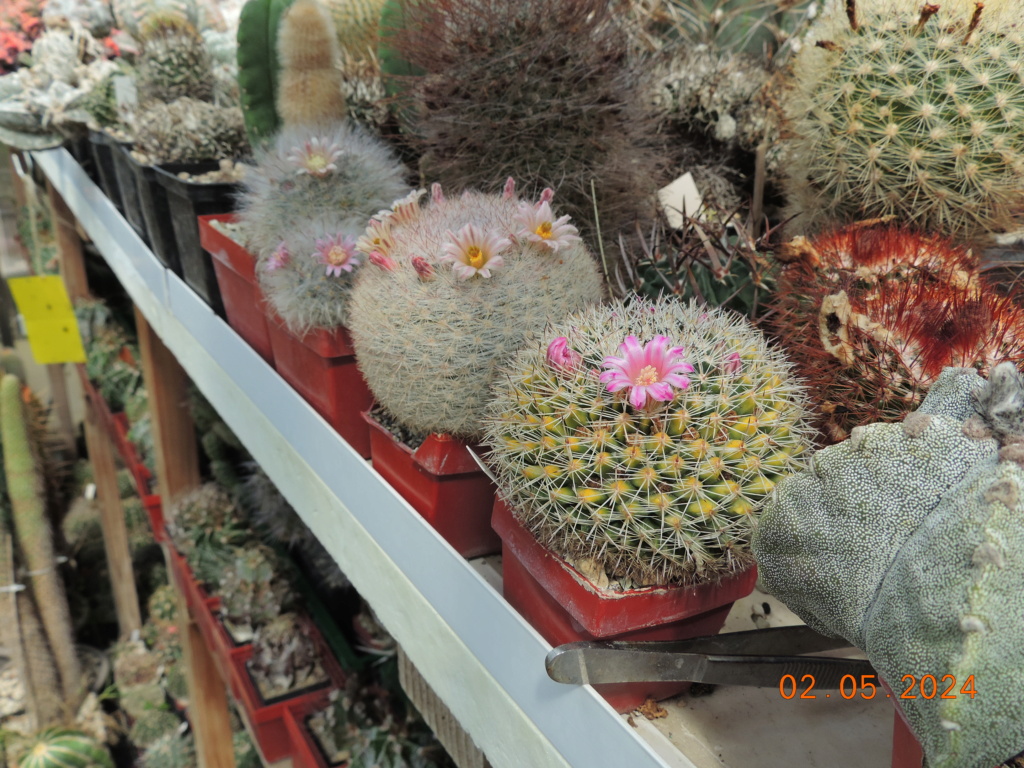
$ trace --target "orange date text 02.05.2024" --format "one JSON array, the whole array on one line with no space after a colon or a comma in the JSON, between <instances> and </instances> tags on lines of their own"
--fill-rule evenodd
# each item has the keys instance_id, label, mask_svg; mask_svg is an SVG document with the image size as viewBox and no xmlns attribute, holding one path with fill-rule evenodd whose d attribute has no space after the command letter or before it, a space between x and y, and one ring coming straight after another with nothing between
<instances>
[{"instance_id":1,"label":"orange date text 02.05.2024","mask_svg":"<svg viewBox=\"0 0 1024 768\"><path fill-rule=\"evenodd\" d=\"M838 692L823 692L815 690L815 676L810 674L801 676L799 680L792 674L782 675L779 684L779 692L784 699L810 699L838 697L848 700L856 698L871 699L877 696L886 698L909 699L921 698L928 699L954 699L964 695L974 699L976 693L974 675L969 675L961 686L953 675L944 675L940 679L928 673L920 677L908 674L902 677L901 682L903 689L901 693L896 693L896 687L891 694L884 688L879 688L875 674L862 675L858 678L853 675L846 675L841 679Z\"/></svg>"}]
</instances>

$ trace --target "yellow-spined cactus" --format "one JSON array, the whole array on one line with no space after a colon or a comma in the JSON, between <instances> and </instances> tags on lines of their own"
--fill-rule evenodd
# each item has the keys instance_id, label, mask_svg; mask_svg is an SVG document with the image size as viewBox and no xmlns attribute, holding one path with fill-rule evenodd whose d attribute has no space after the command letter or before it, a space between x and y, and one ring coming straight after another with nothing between
<instances>
[{"instance_id":1,"label":"yellow-spined cactus","mask_svg":"<svg viewBox=\"0 0 1024 768\"><path fill-rule=\"evenodd\" d=\"M335 122L345 117L345 105L341 90L340 55L334 24L324 7L316 0L297 0L285 13L282 19L277 42L279 59L282 67L277 98L277 111L286 126L319 126Z\"/></svg>"}]
</instances>

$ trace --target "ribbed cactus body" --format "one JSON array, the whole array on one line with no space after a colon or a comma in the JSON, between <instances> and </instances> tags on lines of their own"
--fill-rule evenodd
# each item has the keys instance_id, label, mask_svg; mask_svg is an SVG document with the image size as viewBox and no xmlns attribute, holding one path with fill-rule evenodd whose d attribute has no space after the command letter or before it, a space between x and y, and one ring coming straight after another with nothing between
<instances>
[{"instance_id":1,"label":"ribbed cactus body","mask_svg":"<svg viewBox=\"0 0 1024 768\"><path fill-rule=\"evenodd\" d=\"M1009 11L1017 25L988 23L999 15L981 6L975 19L970 7L960 10L904 3L895 8L884 2L851 2L857 26L853 29L838 2L816 29L819 47L806 46L794 63L795 86L788 100L796 137L789 144L790 162L788 188L791 212L801 214L793 225L811 231L829 223L891 215L926 229L968 238L1009 227L1024 196L1024 36L1021 11Z\"/></svg>"},{"instance_id":2,"label":"ribbed cactus body","mask_svg":"<svg viewBox=\"0 0 1024 768\"><path fill-rule=\"evenodd\" d=\"M139 32L142 49L137 68L140 102L152 100L167 102L183 97L188 97L204 101L213 97L213 72L211 60L202 37L192 24L174 13L150 14L144 19Z\"/></svg>"},{"instance_id":3,"label":"ribbed cactus body","mask_svg":"<svg viewBox=\"0 0 1024 768\"><path fill-rule=\"evenodd\" d=\"M355 58L364 58L372 54L376 44L378 27L384 0L325 0L325 5L333 21L340 47Z\"/></svg>"},{"instance_id":4,"label":"ribbed cactus body","mask_svg":"<svg viewBox=\"0 0 1024 768\"><path fill-rule=\"evenodd\" d=\"M97 743L95 739L79 731L65 728L48 728L33 737L15 764L15 768L114 768L114 764L106 748Z\"/></svg>"},{"instance_id":5,"label":"ribbed cactus body","mask_svg":"<svg viewBox=\"0 0 1024 768\"><path fill-rule=\"evenodd\" d=\"M810 625L828 634L842 636L865 651L875 670L897 691L907 688L906 674L918 681L932 674L947 696L914 695L899 701L925 750L928 765L944 768L990 768L1024 751L1024 724L1018 716L1024 704L1024 615L1019 586L1024 575L1024 534L1019 523L1024 509L1024 456L1019 445L1024 435L1024 382L1009 362L995 368L986 385L972 369L946 369L920 409L897 424L873 424L855 429L850 440L816 453L812 469L783 481L765 508L753 542L763 584Z\"/></svg>"},{"instance_id":6,"label":"ribbed cactus body","mask_svg":"<svg viewBox=\"0 0 1024 768\"><path fill-rule=\"evenodd\" d=\"M803 397L785 359L747 322L730 313L668 299L657 302L618 303L573 314L530 341L498 375L487 428L488 462L496 473L500 489L522 521L547 546L570 559L595 561L606 573L642 584L686 583L713 580L745 568L752 562L748 542L760 507L781 477L802 466L807 446ZM674 390L672 399L635 408L620 394L611 393L599 378L606 356L614 356L629 335L645 344L661 335L684 350L683 359L694 367L688 388ZM553 339L563 337L572 365L553 364L547 351Z\"/></svg>"},{"instance_id":7,"label":"ribbed cactus body","mask_svg":"<svg viewBox=\"0 0 1024 768\"><path fill-rule=\"evenodd\" d=\"M295 598L287 578L282 572L283 564L271 549L262 545L252 545L244 549L236 550L234 558L221 575L216 593L221 597L223 615L240 628L252 630L278 617Z\"/></svg>"},{"instance_id":8,"label":"ribbed cactus body","mask_svg":"<svg viewBox=\"0 0 1024 768\"><path fill-rule=\"evenodd\" d=\"M316 0L295 0L281 18L277 44L278 56L281 66L277 99L277 112L285 126L325 126L345 118L345 105L341 90L340 55L334 24L324 7Z\"/></svg>"},{"instance_id":9,"label":"ribbed cactus body","mask_svg":"<svg viewBox=\"0 0 1024 768\"><path fill-rule=\"evenodd\" d=\"M5 375L0 383L0 432L3 444L4 468L19 550L25 558L25 565L31 574L30 581L34 598L59 672L60 686L67 704L72 708L76 707L83 694L81 669L75 648L73 631L61 577L58 572L50 522L46 512L44 480L40 475L27 429L20 381L14 375Z\"/></svg>"},{"instance_id":10,"label":"ribbed cactus body","mask_svg":"<svg viewBox=\"0 0 1024 768\"><path fill-rule=\"evenodd\" d=\"M480 435L490 386L496 381L497 370L531 334L572 312L602 299L602 280L589 252L577 239L554 252L527 239L517 218L522 206L533 208L533 202L518 202L513 195L486 195L475 191L447 200L436 186L433 201L423 208L416 200L396 206L395 212L381 216L365 237L382 241L364 248L374 248L384 266L366 264L349 300L349 322L361 370L378 403L406 427L419 433L444 432L472 438ZM445 257L468 227L507 243L499 254L503 264L465 279ZM378 224L388 233L381 238L373 233Z\"/></svg>"},{"instance_id":11,"label":"ribbed cactus body","mask_svg":"<svg viewBox=\"0 0 1024 768\"><path fill-rule=\"evenodd\" d=\"M292 0L248 0L243 7L240 16L237 37L238 44L237 51L238 77L242 109L250 142L255 146L269 140L277 131L280 125L276 101L280 72L277 48L278 31L281 17Z\"/></svg>"}]
</instances>

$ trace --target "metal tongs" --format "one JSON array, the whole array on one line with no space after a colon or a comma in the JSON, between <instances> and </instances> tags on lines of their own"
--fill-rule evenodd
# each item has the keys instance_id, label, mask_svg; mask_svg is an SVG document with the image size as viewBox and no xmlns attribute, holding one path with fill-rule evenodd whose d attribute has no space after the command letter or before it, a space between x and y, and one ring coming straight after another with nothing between
<instances>
[{"instance_id":1,"label":"metal tongs","mask_svg":"<svg viewBox=\"0 0 1024 768\"><path fill-rule=\"evenodd\" d=\"M570 684L586 684L689 681L702 683L764 687L779 687L784 676L793 675L793 684L806 689L810 675L810 684L819 689L837 689L848 674L858 685L862 677L876 675L868 661L805 655L851 647L845 639L825 637L805 626L793 626L740 632L675 641L636 642L620 641L570 643L551 649L546 658L547 673L554 681Z\"/></svg>"}]
</instances>

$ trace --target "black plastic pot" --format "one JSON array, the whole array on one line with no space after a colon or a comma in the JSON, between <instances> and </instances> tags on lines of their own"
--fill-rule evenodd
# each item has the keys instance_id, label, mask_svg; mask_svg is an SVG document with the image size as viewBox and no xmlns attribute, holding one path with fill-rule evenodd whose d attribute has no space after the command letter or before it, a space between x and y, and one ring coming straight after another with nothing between
<instances>
[{"instance_id":1,"label":"black plastic pot","mask_svg":"<svg viewBox=\"0 0 1024 768\"><path fill-rule=\"evenodd\" d=\"M101 188L117 209L123 213L123 209L114 162L112 140L105 133L90 130L88 139L90 143L92 154L97 171Z\"/></svg>"},{"instance_id":2,"label":"black plastic pot","mask_svg":"<svg viewBox=\"0 0 1024 768\"><path fill-rule=\"evenodd\" d=\"M99 180L94 161L90 141L87 133L81 133L67 140L66 147L71 155L93 181L98 184Z\"/></svg>"},{"instance_id":3,"label":"black plastic pot","mask_svg":"<svg viewBox=\"0 0 1024 768\"><path fill-rule=\"evenodd\" d=\"M159 180L159 175L155 166L143 165L134 160L129 153L130 166L134 175L147 232L152 250L163 266L181 277L182 269L172 222L167 190Z\"/></svg>"},{"instance_id":4,"label":"black plastic pot","mask_svg":"<svg viewBox=\"0 0 1024 768\"><path fill-rule=\"evenodd\" d=\"M178 248L183 280L221 317L225 316L211 256L201 247L198 216L212 214L234 212L236 205L236 198L239 185L235 183L198 183L180 178L178 174L184 172L194 176L218 168L216 163L200 165L168 165L155 167L159 182L166 189L172 224Z\"/></svg>"},{"instance_id":5,"label":"black plastic pot","mask_svg":"<svg viewBox=\"0 0 1024 768\"><path fill-rule=\"evenodd\" d=\"M132 168L134 162L130 155L132 144L115 142L112 147L112 154L114 161L115 172L119 186L124 216L136 233L148 244L149 240L138 187L137 178Z\"/></svg>"}]
</instances>

